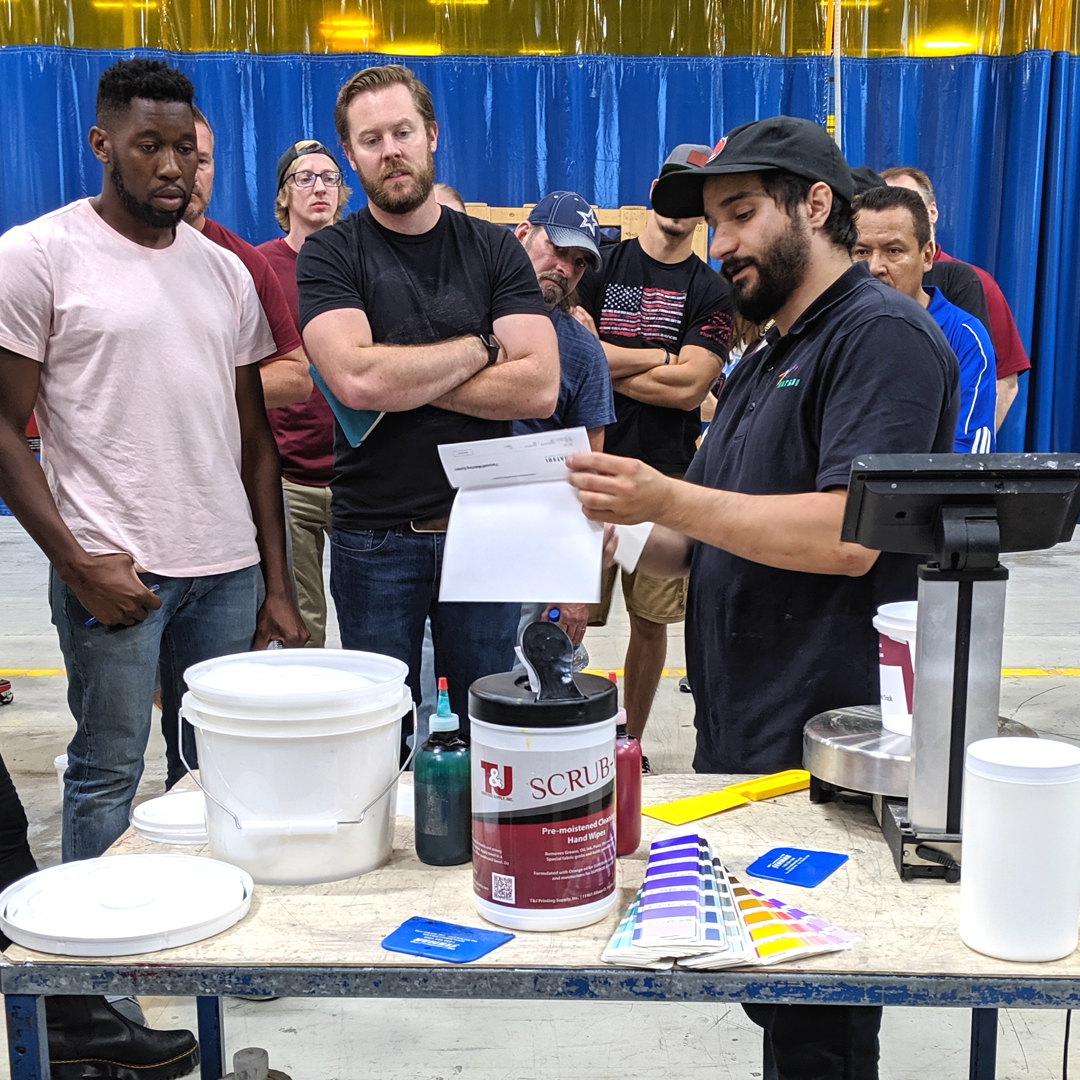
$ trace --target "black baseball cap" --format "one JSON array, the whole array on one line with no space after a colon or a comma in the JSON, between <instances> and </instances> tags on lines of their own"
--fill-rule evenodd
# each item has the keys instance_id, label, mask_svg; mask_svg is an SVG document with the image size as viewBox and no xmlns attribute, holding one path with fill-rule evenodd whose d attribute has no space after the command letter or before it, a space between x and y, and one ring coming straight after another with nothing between
<instances>
[{"instance_id":1,"label":"black baseball cap","mask_svg":"<svg viewBox=\"0 0 1080 1080\"><path fill-rule=\"evenodd\" d=\"M851 169L854 188L856 196L861 195L872 189L888 186L885 180L868 166L862 165Z\"/></svg>"},{"instance_id":2,"label":"black baseball cap","mask_svg":"<svg viewBox=\"0 0 1080 1080\"><path fill-rule=\"evenodd\" d=\"M781 169L815 182L825 182L840 196L849 202L854 198L854 185L850 169L838 146L821 126L809 120L787 116L778 116L745 124L732 129L717 145L708 159L701 165L688 164L686 168L666 173L659 178L652 192L652 208L662 216L674 218L700 217L704 214L702 193L705 180L712 175L738 174Z\"/></svg>"},{"instance_id":3,"label":"black baseball cap","mask_svg":"<svg viewBox=\"0 0 1080 1080\"><path fill-rule=\"evenodd\" d=\"M301 157L314 153L322 154L330 158L339 172L341 168L332 152L323 144L315 140L302 140L291 145L281 156L277 164L276 174L277 178L277 188L279 192L286 179L290 165Z\"/></svg>"}]
</instances>

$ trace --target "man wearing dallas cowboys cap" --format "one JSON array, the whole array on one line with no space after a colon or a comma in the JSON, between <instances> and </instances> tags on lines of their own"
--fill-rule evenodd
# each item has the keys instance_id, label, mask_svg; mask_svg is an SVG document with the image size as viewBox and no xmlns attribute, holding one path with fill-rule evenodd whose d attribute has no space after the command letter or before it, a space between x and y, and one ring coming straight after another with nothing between
<instances>
[{"instance_id":1,"label":"man wearing dallas cowboys cap","mask_svg":"<svg viewBox=\"0 0 1080 1080\"><path fill-rule=\"evenodd\" d=\"M920 305L873 278L850 254L856 236L851 213L853 182L846 161L822 128L804 119L776 117L735 128L702 165L662 177L652 193L656 212L678 218L703 213L714 230L710 254L721 262L740 314L756 324L776 320L762 347L741 361L724 387L708 436L681 482L636 461L596 454L576 454L568 463L586 514L595 521L656 523L638 565L656 576L690 573L685 652L696 708L697 747L694 766L698 772L765 773L801 764L801 734L806 720L824 710L877 700L877 639L870 620L881 602L915 598L915 560L839 540L852 458L865 453L949 452L957 409L957 362L936 324ZM743 1008L764 1030L765 1080L876 1080L881 1011L875 1007L753 1004Z\"/></svg>"},{"instance_id":2,"label":"man wearing dallas cowboys cap","mask_svg":"<svg viewBox=\"0 0 1080 1080\"><path fill-rule=\"evenodd\" d=\"M544 197L514 230L530 259L557 335L559 348L560 378L558 402L551 418L516 420L513 425L515 434L582 426L586 428L591 448L600 452L604 445L605 426L615 421L612 389L605 354L597 338L565 312L571 296L587 267L600 270L599 228L593 208L580 194L559 190ZM553 607L559 610L558 623L576 646L582 643L589 605L560 602L553 604L524 604L519 622L518 638L530 622L546 617Z\"/></svg>"}]
</instances>

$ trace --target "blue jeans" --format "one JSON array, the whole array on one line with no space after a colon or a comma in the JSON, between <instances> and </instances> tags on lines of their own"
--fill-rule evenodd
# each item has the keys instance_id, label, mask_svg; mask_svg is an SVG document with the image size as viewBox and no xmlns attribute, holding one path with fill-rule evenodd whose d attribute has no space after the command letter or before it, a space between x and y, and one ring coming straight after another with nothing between
<instances>
[{"instance_id":1,"label":"blue jeans","mask_svg":"<svg viewBox=\"0 0 1080 1080\"><path fill-rule=\"evenodd\" d=\"M439 603L438 598L444 533L414 533L407 524L397 528L348 532L335 528L331 535L331 590L336 605L343 647L397 657L409 666L408 682L415 702L421 702L420 672L425 620L430 616L435 660L435 675L447 677L451 709L458 714L463 732L469 731L467 697L470 684L482 676L511 670L520 603Z\"/></svg>"},{"instance_id":2,"label":"blue jeans","mask_svg":"<svg viewBox=\"0 0 1080 1080\"><path fill-rule=\"evenodd\" d=\"M258 565L225 574L192 578L171 578L150 574L138 575L146 585L158 583L161 607L151 612L143 622L113 630L101 625L85 626L90 615L53 569L50 574L49 600L68 676L68 703L78 727L69 745L62 824L62 854L64 862L100 856L127 828L131 802L143 771L143 760L151 724L155 674L160 660L164 729L176 733L179 702L184 690L183 671L190 665L222 655L249 650L255 630L260 573ZM184 774L174 739L169 751L168 787ZM184 752L194 768L194 742L188 729Z\"/></svg>"}]
</instances>

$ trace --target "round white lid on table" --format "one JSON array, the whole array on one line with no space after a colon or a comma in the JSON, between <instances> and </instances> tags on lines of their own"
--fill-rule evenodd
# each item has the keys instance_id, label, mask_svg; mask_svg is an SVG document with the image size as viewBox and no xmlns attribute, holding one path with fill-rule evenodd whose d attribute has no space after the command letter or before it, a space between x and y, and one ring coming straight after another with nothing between
<instances>
[{"instance_id":1,"label":"round white lid on table","mask_svg":"<svg viewBox=\"0 0 1080 1080\"><path fill-rule=\"evenodd\" d=\"M967 749L966 769L976 775L989 779L1015 783L1036 784L1055 784L1080 780L1080 748L1057 740L1040 738L999 737L972 742Z\"/></svg>"},{"instance_id":2,"label":"round white lid on table","mask_svg":"<svg viewBox=\"0 0 1080 1080\"><path fill-rule=\"evenodd\" d=\"M132 813L132 824L138 834L147 839L158 842L188 844L208 843L205 806L205 797L202 791L170 793L140 804Z\"/></svg>"},{"instance_id":3,"label":"round white lid on table","mask_svg":"<svg viewBox=\"0 0 1080 1080\"><path fill-rule=\"evenodd\" d=\"M22 878L0 893L0 927L15 943L45 953L81 956L114 956L140 954L188 944L213 936L238 922L249 910L254 888L251 876L239 868L217 860L178 854L165 853L100 858L58 865Z\"/></svg>"},{"instance_id":4,"label":"round white lid on table","mask_svg":"<svg viewBox=\"0 0 1080 1080\"><path fill-rule=\"evenodd\" d=\"M301 709L306 716L321 718L397 705L408 673L408 666L395 658L353 650L311 649L292 649L253 652L223 656L194 665L183 673L192 702L200 711L267 720Z\"/></svg>"}]
</instances>

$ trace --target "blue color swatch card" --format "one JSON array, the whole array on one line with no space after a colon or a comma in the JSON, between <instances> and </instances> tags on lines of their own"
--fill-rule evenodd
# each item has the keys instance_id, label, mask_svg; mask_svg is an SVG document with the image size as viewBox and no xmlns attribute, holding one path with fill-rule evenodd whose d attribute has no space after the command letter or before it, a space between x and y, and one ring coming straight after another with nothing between
<instances>
[{"instance_id":1,"label":"blue color swatch card","mask_svg":"<svg viewBox=\"0 0 1080 1080\"><path fill-rule=\"evenodd\" d=\"M817 886L849 859L847 855L831 852L817 851L795 848L774 848L747 867L747 873L755 877L788 883L810 888Z\"/></svg>"},{"instance_id":2,"label":"blue color swatch card","mask_svg":"<svg viewBox=\"0 0 1080 1080\"><path fill-rule=\"evenodd\" d=\"M386 950L457 963L465 963L478 959L514 938L515 934L474 928L418 917L412 917L386 937L381 944Z\"/></svg>"}]
</instances>

